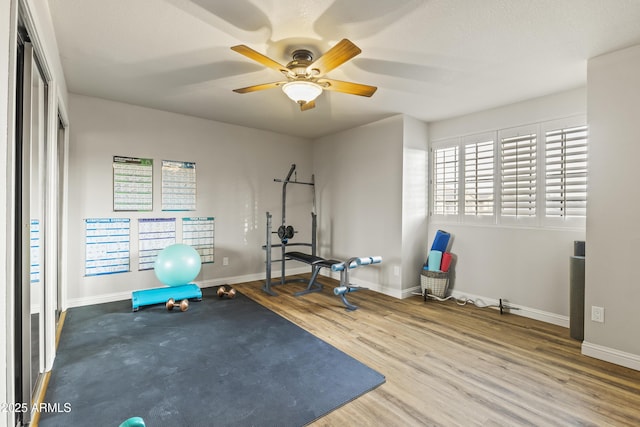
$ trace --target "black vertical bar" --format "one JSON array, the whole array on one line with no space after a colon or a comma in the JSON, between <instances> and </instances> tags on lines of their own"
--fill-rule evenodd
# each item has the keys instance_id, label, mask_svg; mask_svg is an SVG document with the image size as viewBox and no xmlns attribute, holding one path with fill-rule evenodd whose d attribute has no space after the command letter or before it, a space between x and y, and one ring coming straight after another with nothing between
<instances>
[{"instance_id":1,"label":"black vertical bar","mask_svg":"<svg viewBox=\"0 0 640 427\"><path fill-rule=\"evenodd\" d=\"M15 143L14 171L15 187L14 191L15 199L14 229L15 233L14 244L14 324L15 331L14 352L14 395L16 404L21 404L24 392L23 383L23 336L22 331L23 327L22 292L22 264L23 260L22 253L22 220L23 214L22 197L23 183L22 179L23 173L23 158L22 154L24 141L23 141L24 71L24 41L19 31L18 36L16 66L16 78ZM16 414L16 422L23 423L23 413L19 411Z\"/></svg>"}]
</instances>

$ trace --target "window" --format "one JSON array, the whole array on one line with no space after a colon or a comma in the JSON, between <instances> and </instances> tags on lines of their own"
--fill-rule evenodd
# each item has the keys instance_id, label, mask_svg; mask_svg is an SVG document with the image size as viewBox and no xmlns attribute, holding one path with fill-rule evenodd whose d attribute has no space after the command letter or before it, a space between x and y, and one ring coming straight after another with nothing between
<instances>
[{"instance_id":1,"label":"window","mask_svg":"<svg viewBox=\"0 0 640 427\"><path fill-rule=\"evenodd\" d=\"M577 126L549 131L545 132L545 215L549 217L562 218L586 218L587 174L587 126Z\"/></svg>"},{"instance_id":2,"label":"window","mask_svg":"<svg viewBox=\"0 0 640 427\"><path fill-rule=\"evenodd\" d=\"M464 159L464 191L465 215L476 216L492 216L494 213L494 140L465 144Z\"/></svg>"},{"instance_id":3,"label":"window","mask_svg":"<svg viewBox=\"0 0 640 427\"><path fill-rule=\"evenodd\" d=\"M458 209L458 146L453 146L434 150L434 185L433 214L438 215L458 215Z\"/></svg>"},{"instance_id":4,"label":"window","mask_svg":"<svg viewBox=\"0 0 640 427\"><path fill-rule=\"evenodd\" d=\"M535 132L501 138L500 143L501 149L500 153L501 161L501 215L508 217L536 217L536 185L537 181L536 162L536 152L537 136Z\"/></svg>"},{"instance_id":5,"label":"window","mask_svg":"<svg viewBox=\"0 0 640 427\"><path fill-rule=\"evenodd\" d=\"M537 227L585 227L587 195L588 128L585 116L573 116L566 118L437 141L433 143L431 185L432 203L430 212L440 220L476 224L511 225Z\"/></svg>"}]
</instances>

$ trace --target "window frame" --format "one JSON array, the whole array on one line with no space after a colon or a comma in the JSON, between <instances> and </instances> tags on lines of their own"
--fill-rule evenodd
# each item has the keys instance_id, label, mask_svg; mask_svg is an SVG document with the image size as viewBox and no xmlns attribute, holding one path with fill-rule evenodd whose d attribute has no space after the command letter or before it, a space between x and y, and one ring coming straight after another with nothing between
<instances>
[{"instance_id":1,"label":"window frame","mask_svg":"<svg viewBox=\"0 0 640 427\"><path fill-rule=\"evenodd\" d=\"M582 126L587 126L587 162L589 154L589 130L586 116L582 114L542 122L437 140L431 142L429 165L429 216L431 221L450 224L489 225L501 226L555 228L584 230L586 223L586 217L548 217L546 213L546 195L547 191L546 170L546 138L547 132ZM535 133L536 142L535 147L535 215L519 217L502 215L502 161L501 150L503 138ZM493 215L467 214L465 203L466 185L466 149L468 145L493 140L493 177ZM434 213L435 193L435 150L458 146L457 186L457 215L438 214ZM588 179L589 171L587 163L587 193L586 197L588 203Z\"/></svg>"}]
</instances>

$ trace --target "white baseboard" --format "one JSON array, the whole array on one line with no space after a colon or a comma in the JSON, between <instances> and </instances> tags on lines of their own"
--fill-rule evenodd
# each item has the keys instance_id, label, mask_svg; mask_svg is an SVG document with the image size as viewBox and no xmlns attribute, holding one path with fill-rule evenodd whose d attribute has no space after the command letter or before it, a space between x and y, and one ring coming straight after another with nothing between
<instances>
[{"instance_id":1,"label":"white baseboard","mask_svg":"<svg viewBox=\"0 0 640 427\"><path fill-rule=\"evenodd\" d=\"M351 278L350 280L351 284L357 286L365 288L382 294L401 299L405 298L404 291L380 285L379 283L370 282L356 278ZM338 281L340 280L340 273L327 270L328 271L321 271L320 276L332 278Z\"/></svg>"},{"instance_id":2,"label":"white baseboard","mask_svg":"<svg viewBox=\"0 0 640 427\"><path fill-rule=\"evenodd\" d=\"M544 322L567 328L569 328L569 317L517 304L512 303L506 300L503 300L503 305L514 308L510 310L507 309L506 312ZM496 306L496 309L499 309L500 300L461 292L457 291L453 291L452 294L456 299L464 299L466 298L474 300L479 305L483 305Z\"/></svg>"},{"instance_id":3,"label":"white baseboard","mask_svg":"<svg viewBox=\"0 0 640 427\"><path fill-rule=\"evenodd\" d=\"M622 366L632 369L640 371L640 356L635 354L628 353L584 341L582 344L582 354L591 357ZM569 317L553 313L545 312L540 310L511 303L506 303L512 307L517 308L517 310L511 310L510 313L556 325L567 328L569 328ZM451 295L460 300L469 298L475 301L480 305L499 305L499 300L465 293L457 291L453 291ZM417 286L406 291L408 296L415 295L414 292L421 294L421 286Z\"/></svg>"},{"instance_id":4,"label":"white baseboard","mask_svg":"<svg viewBox=\"0 0 640 427\"><path fill-rule=\"evenodd\" d=\"M111 302L131 299L133 290L134 291L139 289L133 289L128 291L91 296L79 298L74 298L68 299L64 309ZM206 280L202 281L194 281L200 288L206 288L225 284L227 285L259 280L265 280L265 272L251 274L238 276L232 276ZM308 273L310 272L309 268L303 267L287 269L287 275L292 275ZM272 272L272 277L277 278L280 274L279 269Z\"/></svg>"},{"instance_id":5,"label":"white baseboard","mask_svg":"<svg viewBox=\"0 0 640 427\"><path fill-rule=\"evenodd\" d=\"M422 290L420 285L418 285L411 288L405 289L402 290L400 299L401 298L403 299L411 297L422 296Z\"/></svg>"},{"instance_id":6,"label":"white baseboard","mask_svg":"<svg viewBox=\"0 0 640 427\"><path fill-rule=\"evenodd\" d=\"M640 356L638 355L624 352L614 349L583 341L582 346L582 354L591 357L622 366L639 371L640 371Z\"/></svg>"},{"instance_id":7,"label":"white baseboard","mask_svg":"<svg viewBox=\"0 0 640 427\"><path fill-rule=\"evenodd\" d=\"M569 320L568 316L563 316L520 305L509 303L508 305L514 308L510 313L569 328ZM421 291L420 285L407 289L397 289L366 281L354 277L351 283L395 298L403 299L413 296ZM76 307L131 299L131 292L138 289L133 289L129 291L71 299L67 301L66 308ZM228 285L259 280L264 280L265 276L263 272L244 275L223 277L196 282L200 287L204 288L226 284ZM499 305L499 300L457 291L453 291L452 295L458 299L472 299L482 306L491 305L495 306ZM287 275L305 274L310 272L308 267L300 267L287 270ZM339 280L339 273L327 271L322 271L321 275ZM279 270L273 270L272 276L276 281L279 276Z\"/></svg>"},{"instance_id":8,"label":"white baseboard","mask_svg":"<svg viewBox=\"0 0 640 427\"><path fill-rule=\"evenodd\" d=\"M510 314L514 314L567 328L569 327L569 320L568 316L564 316L516 304L503 300L503 304L513 308L512 310L507 310ZM451 295L458 300L464 300L469 299L474 301L479 306L491 306L491 308L499 309L500 300L496 299L457 291L452 291ZM419 295L421 294L421 286L416 286L402 291L402 298Z\"/></svg>"},{"instance_id":9,"label":"white baseboard","mask_svg":"<svg viewBox=\"0 0 640 427\"><path fill-rule=\"evenodd\" d=\"M582 345L582 354L591 357L640 371L640 356L584 341ZM513 314L569 328L569 317L511 303L506 303L517 310L508 311ZM69 299L64 309L131 299L131 291L127 291L79 298ZM401 290L393 289L369 282L353 278L352 283L389 296L402 299L415 296L421 293L421 286ZM247 275L224 277L195 282L202 288L206 288L225 284L227 285L260 280L264 280L264 273L256 273ZM451 296L460 300L469 299L473 300L480 306L499 306L499 300L457 291L453 291ZM310 273L306 266L287 270L287 275ZM326 272L321 275L339 280L339 273ZM279 271L272 271L274 279L280 275Z\"/></svg>"},{"instance_id":10,"label":"white baseboard","mask_svg":"<svg viewBox=\"0 0 640 427\"><path fill-rule=\"evenodd\" d=\"M265 281L265 272L246 275L225 277L221 278L213 279L195 282L202 288L205 288L214 286L235 284L261 280L261 281ZM287 276L310 273L310 269L307 267L299 267L297 268L287 268L286 272ZM272 282L276 282L279 278L281 274L279 270L272 270Z\"/></svg>"},{"instance_id":11,"label":"white baseboard","mask_svg":"<svg viewBox=\"0 0 640 427\"><path fill-rule=\"evenodd\" d=\"M113 293L85 297L79 298L72 298L68 299L66 305L62 308L65 310L69 308L80 307L90 305L106 303L131 299L131 291L127 291L123 292Z\"/></svg>"}]
</instances>

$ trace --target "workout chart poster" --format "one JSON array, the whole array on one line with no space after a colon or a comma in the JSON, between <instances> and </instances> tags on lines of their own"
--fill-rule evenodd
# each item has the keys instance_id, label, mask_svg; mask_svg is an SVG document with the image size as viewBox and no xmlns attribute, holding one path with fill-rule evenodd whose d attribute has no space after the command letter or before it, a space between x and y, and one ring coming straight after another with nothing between
<instances>
[{"instance_id":1,"label":"workout chart poster","mask_svg":"<svg viewBox=\"0 0 640 427\"><path fill-rule=\"evenodd\" d=\"M202 263L214 263L214 233L215 229L214 222L214 217L184 217L182 220L182 229L183 243L192 246L200 255Z\"/></svg>"},{"instance_id":2,"label":"workout chart poster","mask_svg":"<svg viewBox=\"0 0 640 427\"><path fill-rule=\"evenodd\" d=\"M113 207L114 211L152 211L153 207L153 159L147 159L117 156L113 156Z\"/></svg>"},{"instance_id":3,"label":"workout chart poster","mask_svg":"<svg viewBox=\"0 0 640 427\"><path fill-rule=\"evenodd\" d=\"M189 211L196 210L196 166L195 162L187 162L162 160L162 211Z\"/></svg>"},{"instance_id":4,"label":"workout chart poster","mask_svg":"<svg viewBox=\"0 0 640 427\"><path fill-rule=\"evenodd\" d=\"M93 276L129 272L130 268L130 218L96 218L94 219L85 219L85 276Z\"/></svg>"},{"instance_id":5,"label":"workout chart poster","mask_svg":"<svg viewBox=\"0 0 640 427\"><path fill-rule=\"evenodd\" d=\"M176 218L147 218L145 219L139 219L139 228L138 226L139 235L138 239L139 245L139 270L148 270L153 269L158 254L161 250L170 245L176 243Z\"/></svg>"},{"instance_id":6,"label":"workout chart poster","mask_svg":"<svg viewBox=\"0 0 640 427\"><path fill-rule=\"evenodd\" d=\"M37 218L30 221L30 283L35 284L41 282L41 264L40 260L41 256L40 243L40 222Z\"/></svg>"}]
</instances>

